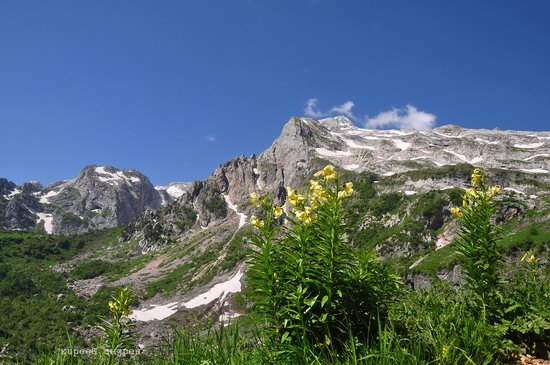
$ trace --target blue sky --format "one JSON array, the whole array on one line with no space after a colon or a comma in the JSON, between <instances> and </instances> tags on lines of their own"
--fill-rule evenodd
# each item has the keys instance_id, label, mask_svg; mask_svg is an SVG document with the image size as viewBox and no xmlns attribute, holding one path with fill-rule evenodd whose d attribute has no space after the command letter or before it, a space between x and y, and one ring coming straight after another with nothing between
<instances>
[{"instance_id":1,"label":"blue sky","mask_svg":"<svg viewBox=\"0 0 550 365\"><path fill-rule=\"evenodd\" d=\"M516 1L304 0L88 1L5 1L0 2L0 175L16 182L38 180L44 183L75 177L84 165L93 163L140 169L156 184L205 178L219 165L235 156L262 152L278 136L285 122L293 115L322 115L339 112L353 114L357 124L383 128L412 125L424 128L451 123L471 128L550 130L550 1Z\"/></svg>"}]
</instances>

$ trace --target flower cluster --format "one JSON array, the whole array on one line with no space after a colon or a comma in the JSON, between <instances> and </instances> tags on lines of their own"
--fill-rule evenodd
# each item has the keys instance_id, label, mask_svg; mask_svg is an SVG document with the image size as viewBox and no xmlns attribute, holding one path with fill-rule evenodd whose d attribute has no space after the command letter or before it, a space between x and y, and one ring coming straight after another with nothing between
<instances>
[{"instance_id":1,"label":"flower cluster","mask_svg":"<svg viewBox=\"0 0 550 365\"><path fill-rule=\"evenodd\" d=\"M492 186L488 184L486 177L481 169L475 168L471 176L471 188L466 189L463 199L462 206L464 208L470 208L477 205L480 199L486 199L491 200L495 196L500 193L501 187L497 185ZM462 217L462 210L458 207L452 207L451 210L452 215L458 218Z\"/></svg>"},{"instance_id":2,"label":"flower cluster","mask_svg":"<svg viewBox=\"0 0 550 365\"><path fill-rule=\"evenodd\" d=\"M316 218L316 210L320 204L326 203L331 199L342 199L350 197L353 192L353 182L348 182L339 187L338 180L338 175L334 166L328 165L313 175L317 178L310 181L307 191L301 192L291 187L286 188L288 205L290 205L288 212L295 216L297 220L306 225L312 224ZM283 208L276 205L269 204L267 197L258 196L255 192L250 195L250 204L258 208L262 207L271 214L271 217L278 218L283 215ZM250 224L259 229L264 228L265 222L257 217L251 216Z\"/></svg>"},{"instance_id":3,"label":"flower cluster","mask_svg":"<svg viewBox=\"0 0 550 365\"><path fill-rule=\"evenodd\" d=\"M250 194L249 199L250 204L255 207L258 208L264 207L262 208L269 210L270 216L275 219L277 219L282 216L283 212L283 208L281 206L273 205L270 200L267 196L261 196L254 192ZM260 219L253 215L250 220L249 223L258 229L262 229L266 226L264 220Z\"/></svg>"},{"instance_id":4,"label":"flower cluster","mask_svg":"<svg viewBox=\"0 0 550 365\"><path fill-rule=\"evenodd\" d=\"M117 316L128 316L131 312L130 307L129 309L131 299L131 295L126 287L116 296L118 297L113 297L113 300L108 302L109 311Z\"/></svg>"},{"instance_id":5,"label":"flower cluster","mask_svg":"<svg viewBox=\"0 0 550 365\"><path fill-rule=\"evenodd\" d=\"M533 273L536 273L537 269L537 264L539 260L534 254L533 251L530 250L525 253L521 259L521 261L524 261L528 263Z\"/></svg>"}]
</instances>

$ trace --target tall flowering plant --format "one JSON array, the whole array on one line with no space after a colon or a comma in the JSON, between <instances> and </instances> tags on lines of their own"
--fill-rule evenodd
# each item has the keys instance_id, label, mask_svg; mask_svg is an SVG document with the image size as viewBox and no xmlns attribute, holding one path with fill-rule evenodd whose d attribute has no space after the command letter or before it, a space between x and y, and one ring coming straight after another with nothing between
<instances>
[{"instance_id":1,"label":"tall flowering plant","mask_svg":"<svg viewBox=\"0 0 550 365\"><path fill-rule=\"evenodd\" d=\"M250 222L256 229L253 239L255 249L250 253L249 282L255 307L265 316L270 339L280 345L288 344L300 347L305 351L314 347L332 354L332 347L344 345L351 335L365 338L376 332L378 320L385 315L385 306L397 293L400 287L400 279L388 271L373 252L359 252L348 245L346 240L348 228L346 224L347 213L342 204L353 195L353 182L340 183L338 173L331 164L316 173L306 189L299 191L288 186L286 207L274 205L272 197L251 195L251 203L258 208L258 217L253 216Z\"/></svg>"},{"instance_id":2,"label":"tall flowering plant","mask_svg":"<svg viewBox=\"0 0 550 365\"><path fill-rule=\"evenodd\" d=\"M496 210L494 198L500 191L500 186L492 185L481 169L474 169L471 178L471 187L467 189L463 197L463 203L461 208L455 207L451 209L452 214L458 218L459 226L456 250L465 275L466 285L483 300L486 305L493 305L499 281L498 272L498 267L502 259L497 247L497 241L500 237L499 229L491 222Z\"/></svg>"},{"instance_id":3,"label":"tall flowering plant","mask_svg":"<svg viewBox=\"0 0 550 365\"><path fill-rule=\"evenodd\" d=\"M108 304L110 315L109 317L100 317L102 323L99 327L104 336L104 345L106 352L110 358L114 358L119 351L130 348L132 344L132 328L131 324L128 320L128 316L131 314L130 305L134 298L133 294L128 288L124 288L119 291L117 295L112 297L112 300Z\"/></svg>"}]
</instances>

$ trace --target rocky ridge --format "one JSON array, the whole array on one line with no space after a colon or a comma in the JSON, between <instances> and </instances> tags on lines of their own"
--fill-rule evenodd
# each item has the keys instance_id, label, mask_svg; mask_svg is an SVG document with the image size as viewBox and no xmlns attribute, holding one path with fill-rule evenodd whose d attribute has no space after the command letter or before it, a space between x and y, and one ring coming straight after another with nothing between
<instances>
[{"instance_id":1,"label":"rocky ridge","mask_svg":"<svg viewBox=\"0 0 550 365\"><path fill-rule=\"evenodd\" d=\"M42 229L49 234L77 234L93 229L109 228L127 224L150 209L154 211L178 199L188 185L183 183L175 183L165 187L154 187L146 176L133 169L119 169L109 166L90 165L85 167L75 179L57 182L44 188L39 183L25 183L21 187L4 179L0 182L0 229Z\"/></svg>"},{"instance_id":2,"label":"rocky ridge","mask_svg":"<svg viewBox=\"0 0 550 365\"><path fill-rule=\"evenodd\" d=\"M88 230L128 224L140 215L158 211L161 207L173 204L193 208L201 228L226 218L226 214L242 219L250 214L250 207L246 205L248 195L253 192L272 194L281 203L285 197L285 185L299 186L304 183L303 179L324 164L331 163L342 169L355 173L367 171L377 174L382 178L412 171L464 164L524 174L530 179L548 183L550 179L550 132L531 132L488 130L471 130L452 125L444 126L428 131L404 130L371 130L358 127L344 116L319 120L308 118L291 118L284 126L281 134L268 149L257 156L235 158L217 168L207 180L190 183L173 183L163 187L153 187L148 178L136 170L122 170L107 166L86 166L74 180L62 181L43 188L39 184L27 183L20 187L5 180L0 185L0 223L2 228L19 229L31 229L41 225L49 233L63 234L80 233ZM402 179L400 191L407 194L460 187L464 187L465 181L452 176L447 178ZM503 180L505 190L529 197L537 197L537 187L508 180ZM379 187L382 192L395 191L395 186Z\"/></svg>"}]
</instances>

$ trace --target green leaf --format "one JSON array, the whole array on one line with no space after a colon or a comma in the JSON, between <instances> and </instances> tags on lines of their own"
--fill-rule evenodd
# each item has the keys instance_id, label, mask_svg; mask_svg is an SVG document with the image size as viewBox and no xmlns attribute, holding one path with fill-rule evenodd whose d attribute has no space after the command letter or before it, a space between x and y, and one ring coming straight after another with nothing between
<instances>
[{"instance_id":1,"label":"green leaf","mask_svg":"<svg viewBox=\"0 0 550 365\"><path fill-rule=\"evenodd\" d=\"M325 295L322 299L321 303L321 307L324 307L325 303L327 302L329 298L328 295Z\"/></svg>"}]
</instances>

